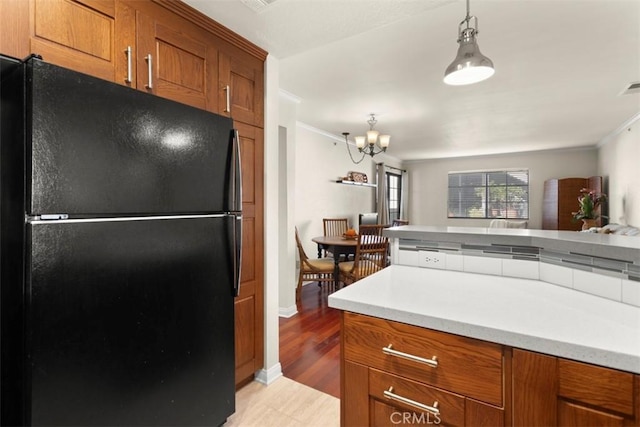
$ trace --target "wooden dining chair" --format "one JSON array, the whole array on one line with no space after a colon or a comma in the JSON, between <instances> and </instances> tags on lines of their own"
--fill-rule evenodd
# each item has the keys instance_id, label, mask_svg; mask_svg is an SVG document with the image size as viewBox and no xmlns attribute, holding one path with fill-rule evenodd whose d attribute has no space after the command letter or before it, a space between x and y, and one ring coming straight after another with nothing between
<instances>
[{"instance_id":1,"label":"wooden dining chair","mask_svg":"<svg viewBox=\"0 0 640 427\"><path fill-rule=\"evenodd\" d=\"M376 224L374 225L366 225L362 224L361 226L360 224L359 231L358 229L360 235L364 234L367 235L374 235L381 236L383 230L389 227L389 225Z\"/></svg>"},{"instance_id":2,"label":"wooden dining chair","mask_svg":"<svg viewBox=\"0 0 640 427\"><path fill-rule=\"evenodd\" d=\"M323 218L324 236L341 236L347 231L348 227L348 218Z\"/></svg>"},{"instance_id":3,"label":"wooden dining chair","mask_svg":"<svg viewBox=\"0 0 640 427\"><path fill-rule=\"evenodd\" d=\"M323 222L324 236L343 236L346 232L348 228L348 218L323 218ZM325 250L324 255L325 257L334 255Z\"/></svg>"},{"instance_id":4,"label":"wooden dining chair","mask_svg":"<svg viewBox=\"0 0 640 427\"><path fill-rule=\"evenodd\" d=\"M335 264L333 258L310 259L305 252L300 239L297 227L295 227L295 236L300 262L300 268L297 286L296 289L296 302L300 301L302 287L302 283L306 281L317 281L319 286L323 283L334 284L334 272Z\"/></svg>"},{"instance_id":5,"label":"wooden dining chair","mask_svg":"<svg viewBox=\"0 0 640 427\"><path fill-rule=\"evenodd\" d=\"M407 225L409 224L409 220L403 219L394 219L392 223L393 228L394 227L398 226Z\"/></svg>"},{"instance_id":6,"label":"wooden dining chair","mask_svg":"<svg viewBox=\"0 0 640 427\"><path fill-rule=\"evenodd\" d=\"M388 256L389 242L386 236L381 235L381 232L384 226L361 226L361 231L359 235L354 260L339 263L339 280L346 285L350 284L385 268L388 264ZM362 227L370 227L379 228L379 230L371 229L362 231ZM378 230L380 234L376 234Z\"/></svg>"}]
</instances>

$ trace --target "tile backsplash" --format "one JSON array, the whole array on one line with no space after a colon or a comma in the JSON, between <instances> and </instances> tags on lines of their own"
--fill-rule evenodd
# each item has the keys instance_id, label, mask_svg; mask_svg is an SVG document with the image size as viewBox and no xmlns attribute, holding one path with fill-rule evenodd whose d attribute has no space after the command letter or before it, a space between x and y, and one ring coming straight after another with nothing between
<instances>
[{"instance_id":1,"label":"tile backsplash","mask_svg":"<svg viewBox=\"0 0 640 427\"><path fill-rule=\"evenodd\" d=\"M564 252L529 246L517 246L490 244L470 244L441 241L428 241L408 239L400 239L397 264L409 265L428 268L435 268L520 278L538 280L640 307L640 266L631 260L607 258L568 251Z\"/></svg>"}]
</instances>

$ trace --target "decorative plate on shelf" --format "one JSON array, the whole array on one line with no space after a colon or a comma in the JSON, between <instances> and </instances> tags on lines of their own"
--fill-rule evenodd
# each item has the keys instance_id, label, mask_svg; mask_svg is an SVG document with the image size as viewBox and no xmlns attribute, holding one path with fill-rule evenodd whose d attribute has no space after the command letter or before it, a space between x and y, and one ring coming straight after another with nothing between
<instances>
[{"instance_id":1,"label":"decorative plate on shelf","mask_svg":"<svg viewBox=\"0 0 640 427\"><path fill-rule=\"evenodd\" d=\"M366 174L360 172L350 171L348 175L350 176L352 181L357 182L364 183L368 182L368 179Z\"/></svg>"}]
</instances>

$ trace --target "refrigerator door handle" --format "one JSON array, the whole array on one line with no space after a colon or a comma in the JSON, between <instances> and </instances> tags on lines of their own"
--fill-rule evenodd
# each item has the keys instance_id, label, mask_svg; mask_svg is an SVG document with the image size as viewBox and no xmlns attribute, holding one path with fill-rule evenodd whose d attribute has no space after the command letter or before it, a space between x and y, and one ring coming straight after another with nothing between
<instances>
[{"instance_id":1,"label":"refrigerator door handle","mask_svg":"<svg viewBox=\"0 0 640 427\"><path fill-rule=\"evenodd\" d=\"M230 201L230 211L235 212L242 212L242 172L239 134L237 129L233 129L232 134L233 141L232 144L232 153L231 172L229 193Z\"/></svg>"},{"instance_id":2,"label":"refrigerator door handle","mask_svg":"<svg viewBox=\"0 0 640 427\"><path fill-rule=\"evenodd\" d=\"M234 240L233 245L234 249L234 295L235 297L239 296L240 292L241 275L242 259L242 239L243 235L242 226L242 216L239 215L234 217Z\"/></svg>"}]
</instances>

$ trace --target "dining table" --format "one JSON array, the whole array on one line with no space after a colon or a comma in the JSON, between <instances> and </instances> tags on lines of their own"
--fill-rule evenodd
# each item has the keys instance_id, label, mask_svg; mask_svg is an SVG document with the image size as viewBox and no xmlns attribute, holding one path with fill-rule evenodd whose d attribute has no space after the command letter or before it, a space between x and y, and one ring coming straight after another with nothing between
<instances>
[{"instance_id":1,"label":"dining table","mask_svg":"<svg viewBox=\"0 0 640 427\"><path fill-rule=\"evenodd\" d=\"M354 255L357 247L358 241L357 237L351 238L340 236L318 236L311 239L318 245L318 258L320 258L323 250L327 251L332 253L334 258L334 279L335 289L339 289L339 263L341 259L345 260L349 258L349 255Z\"/></svg>"}]
</instances>

